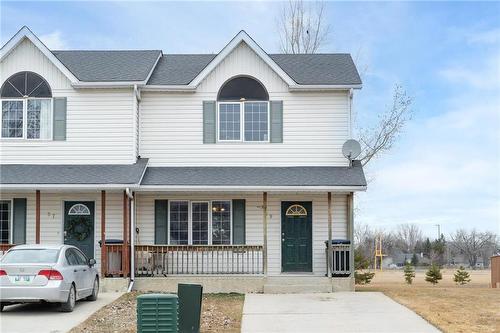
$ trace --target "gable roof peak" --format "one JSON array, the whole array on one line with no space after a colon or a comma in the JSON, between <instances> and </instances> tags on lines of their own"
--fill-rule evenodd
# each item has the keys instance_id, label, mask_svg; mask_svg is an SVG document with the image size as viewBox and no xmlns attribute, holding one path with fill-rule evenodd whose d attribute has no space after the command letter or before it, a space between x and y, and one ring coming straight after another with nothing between
<instances>
[{"instance_id":1,"label":"gable roof peak","mask_svg":"<svg viewBox=\"0 0 500 333\"><path fill-rule=\"evenodd\" d=\"M23 26L15 35L4 44L0 50L0 61L2 61L23 41L27 39L37 47L61 72L73 83L78 82L78 80L72 72L65 66L48 48L27 26Z\"/></svg>"}]
</instances>

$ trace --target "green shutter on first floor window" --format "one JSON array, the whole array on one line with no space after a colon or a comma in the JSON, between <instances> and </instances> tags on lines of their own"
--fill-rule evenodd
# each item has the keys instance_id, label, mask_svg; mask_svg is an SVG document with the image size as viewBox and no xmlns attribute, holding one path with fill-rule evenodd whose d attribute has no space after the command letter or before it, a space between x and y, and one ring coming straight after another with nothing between
<instances>
[{"instance_id":1,"label":"green shutter on first floor window","mask_svg":"<svg viewBox=\"0 0 500 333\"><path fill-rule=\"evenodd\" d=\"M244 199L232 199L233 219L233 244L245 244L246 241L245 236L245 228L246 230L245 222L246 214L245 210L246 202Z\"/></svg>"},{"instance_id":2,"label":"green shutter on first floor window","mask_svg":"<svg viewBox=\"0 0 500 333\"><path fill-rule=\"evenodd\" d=\"M203 101L203 144L211 144L216 143L216 101Z\"/></svg>"},{"instance_id":3,"label":"green shutter on first floor window","mask_svg":"<svg viewBox=\"0 0 500 333\"><path fill-rule=\"evenodd\" d=\"M13 221L12 225L13 225L12 235L13 244L26 244L26 228L27 206L27 198L13 198Z\"/></svg>"},{"instance_id":4,"label":"green shutter on first floor window","mask_svg":"<svg viewBox=\"0 0 500 333\"><path fill-rule=\"evenodd\" d=\"M271 121L270 128L270 143L283 143L283 101L270 101L270 123Z\"/></svg>"},{"instance_id":5,"label":"green shutter on first floor window","mask_svg":"<svg viewBox=\"0 0 500 333\"><path fill-rule=\"evenodd\" d=\"M167 217L168 211L168 200L155 200L155 219L154 217L155 225L155 244L167 244L168 240L168 215Z\"/></svg>"},{"instance_id":6,"label":"green shutter on first floor window","mask_svg":"<svg viewBox=\"0 0 500 333\"><path fill-rule=\"evenodd\" d=\"M53 140L63 141L66 140L66 125L67 103L67 97L58 97L53 99Z\"/></svg>"}]
</instances>

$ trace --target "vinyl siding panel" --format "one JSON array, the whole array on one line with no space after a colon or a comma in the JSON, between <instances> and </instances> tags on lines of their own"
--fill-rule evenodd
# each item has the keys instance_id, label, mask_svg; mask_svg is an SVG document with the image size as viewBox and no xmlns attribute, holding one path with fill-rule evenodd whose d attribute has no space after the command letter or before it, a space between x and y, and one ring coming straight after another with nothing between
<instances>
[{"instance_id":1,"label":"vinyl siding panel","mask_svg":"<svg viewBox=\"0 0 500 333\"><path fill-rule=\"evenodd\" d=\"M348 161L342 156L341 149L342 145L349 136L349 99L347 91L333 92L289 92L285 83L243 42L203 80L195 93L170 93L142 92L140 127L140 156L150 158L150 166L180 166L184 165L211 166L266 166L331 165L346 166ZM216 100L218 90L228 79L238 75L250 75L261 81L269 92L270 100L283 100L283 143L229 143L203 144L203 109L202 104L204 100Z\"/></svg>"},{"instance_id":2,"label":"vinyl siding panel","mask_svg":"<svg viewBox=\"0 0 500 333\"><path fill-rule=\"evenodd\" d=\"M17 163L36 164L116 164L134 163L134 147L136 140L134 123L134 97L132 89L94 89L76 90L72 88L69 81L29 40L25 39L0 63L1 83L13 74L20 71L33 71L45 78L51 87L53 97L67 97L67 137L66 141L9 139L0 139L1 144L0 157L2 164L13 164Z\"/></svg>"},{"instance_id":3,"label":"vinyl siding panel","mask_svg":"<svg viewBox=\"0 0 500 333\"><path fill-rule=\"evenodd\" d=\"M281 201L313 201L313 226L312 230L313 250L313 273L320 276L326 274L325 242L328 238L328 217L327 194L269 194L268 201L268 275L281 275ZM262 194L203 194L191 193L179 194L157 193L137 193L137 220L136 225L139 229L139 233L136 237L137 244L147 245L154 244L154 200L158 199L175 200L188 200L192 201L246 199L246 245L262 245L263 237ZM345 239L347 235L347 196L342 194L332 195L333 224L332 222L333 238L338 239Z\"/></svg>"}]
</instances>

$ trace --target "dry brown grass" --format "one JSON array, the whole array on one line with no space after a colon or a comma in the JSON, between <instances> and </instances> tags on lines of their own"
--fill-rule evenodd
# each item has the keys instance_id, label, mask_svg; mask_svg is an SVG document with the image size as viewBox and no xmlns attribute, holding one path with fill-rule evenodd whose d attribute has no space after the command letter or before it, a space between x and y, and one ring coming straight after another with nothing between
<instances>
[{"instance_id":1,"label":"dry brown grass","mask_svg":"<svg viewBox=\"0 0 500 333\"><path fill-rule=\"evenodd\" d=\"M137 292L132 292L122 296L112 303L106 306L95 313L84 322L71 330L70 333L109 333L113 332L126 333L131 333L136 332L136 300ZM240 330L244 299L244 295L238 294L207 294L203 296L201 326L201 332L239 332Z\"/></svg>"},{"instance_id":2,"label":"dry brown grass","mask_svg":"<svg viewBox=\"0 0 500 333\"><path fill-rule=\"evenodd\" d=\"M472 282L465 286L456 286L452 280L454 270L443 270L443 279L435 287L424 281L425 271L417 271L413 285L405 285L402 271L391 271L377 272L371 285L365 286L356 286L357 291L380 291L416 312L424 318L445 332L500 332L500 289L489 288L490 271L470 271Z\"/></svg>"}]
</instances>

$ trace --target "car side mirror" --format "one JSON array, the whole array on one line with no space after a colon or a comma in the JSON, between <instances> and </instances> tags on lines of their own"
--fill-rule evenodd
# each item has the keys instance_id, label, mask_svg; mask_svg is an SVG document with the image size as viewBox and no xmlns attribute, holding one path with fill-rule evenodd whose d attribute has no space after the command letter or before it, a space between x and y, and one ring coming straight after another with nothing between
<instances>
[{"instance_id":1,"label":"car side mirror","mask_svg":"<svg viewBox=\"0 0 500 333\"><path fill-rule=\"evenodd\" d=\"M91 267L95 265L96 264L96 260L92 258L93 259L89 259L88 261L88 265Z\"/></svg>"}]
</instances>

